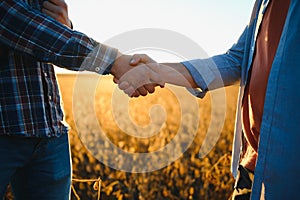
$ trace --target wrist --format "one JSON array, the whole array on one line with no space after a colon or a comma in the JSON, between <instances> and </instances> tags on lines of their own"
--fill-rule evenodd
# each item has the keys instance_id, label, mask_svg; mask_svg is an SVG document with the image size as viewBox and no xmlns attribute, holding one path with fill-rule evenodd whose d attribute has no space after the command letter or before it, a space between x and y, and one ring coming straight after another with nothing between
<instances>
[{"instance_id":1,"label":"wrist","mask_svg":"<svg viewBox=\"0 0 300 200\"><path fill-rule=\"evenodd\" d=\"M114 61L111 65L110 74L115 75L118 70L117 69L117 63L119 58L123 56L123 54L119 51L118 50L116 57Z\"/></svg>"}]
</instances>

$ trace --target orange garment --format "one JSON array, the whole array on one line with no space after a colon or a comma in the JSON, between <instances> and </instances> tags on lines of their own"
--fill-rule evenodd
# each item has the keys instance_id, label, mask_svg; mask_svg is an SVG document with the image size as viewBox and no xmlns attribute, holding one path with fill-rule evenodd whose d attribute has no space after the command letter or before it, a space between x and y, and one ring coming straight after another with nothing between
<instances>
[{"instance_id":1,"label":"orange garment","mask_svg":"<svg viewBox=\"0 0 300 200\"><path fill-rule=\"evenodd\" d=\"M282 32L290 3L290 0L272 0L269 4L263 18L256 42L256 46L254 58L245 91L243 99L242 110L242 117L244 144L243 154L241 164L246 168L252 171L254 171L256 165L258 145L264 105L265 96L269 75Z\"/></svg>"}]
</instances>

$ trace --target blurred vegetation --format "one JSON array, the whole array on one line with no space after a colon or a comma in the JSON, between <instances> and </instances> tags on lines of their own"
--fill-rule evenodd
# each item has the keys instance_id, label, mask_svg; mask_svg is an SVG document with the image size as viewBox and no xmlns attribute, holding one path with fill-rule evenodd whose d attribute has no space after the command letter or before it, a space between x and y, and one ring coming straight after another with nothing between
<instances>
[{"instance_id":1,"label":"blurred vegetation","mask_svg":"<svg viewBox=\"0 0 300 200\"><path fill-rule=\"evenodd\" d=\"M96 179L100 176L102 180L101 191L101 199L116 199L157 200L172 199L176 200L187 199L229 199L234 182L230 172L230 161L234 124L237 87L226 88L226 119L221 135L217 143L207 156L199 158L198 154L208 128L211 118L211 98L209 94L202 100L197 100L200 109L194 113L188 113L188 123L183 128L183 132L190 132L196 125L197 130L193 142L180 158L161 169L152 172L142 173L133 173L121 171L111 168L98 161L82 143L88 143L93 153L97 150L105 160L116 159L106 152L106 142L95 138L99 124L113 144L125 151L135 153L142 153L153 152L167 145L176 135L180 125L181 113L177 97L167 89L158 89L154 94L129 101L129 114L131 119L119 121L126 130L121 130L115 122L115 117L112 112L112 96L117 89L111 83L111 77L101 79L95 93L91 84L95 83L96 76L87 75L79 86L75 83L76 75L58 75L63 100L66 119L71 128L69 132L72 153L73 171L73 177L80 179ZM162 127L158 134L148 138L138 138L125 134L131 131L131 120L140 126L144 126L150 123L156 123L155 119L149 119L149 109L157 104L163 107L165 114L165 121L158 120L157 124ZM97 191L93 190L94 182L84 183L73 182L73 186L81 199L97 199ZM178 145L174 151L178 150L189 142L187 137L183 134ZM162 116L162 110L151 109L151 117L153 118L157 115ZM120 166L131 165L130 161L120 159ZM95 105L91 105L88 100L91 95L95 100ZM196 122L194 115L199 115L201 119ZM98 119L92 119L95 111ZM74 119L75 112L77 117L76 126ZM163 158L156 158L157 163ZM72 194L72 199L77 199ZM118 117L123 113L117 113Z\"/></svg>"}]
</instances>

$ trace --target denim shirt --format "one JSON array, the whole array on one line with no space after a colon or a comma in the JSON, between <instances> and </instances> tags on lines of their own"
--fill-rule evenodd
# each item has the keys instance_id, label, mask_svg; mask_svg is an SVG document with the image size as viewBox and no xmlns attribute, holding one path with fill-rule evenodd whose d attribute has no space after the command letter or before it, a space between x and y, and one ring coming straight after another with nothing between
<instances>
[{"instance_id":1,"label":"denim shirt","mask_svg":"<svg viewBox=\"0 0 300 200\"><path fill-rule=\"evenodd\" d=\"M299 196L298 191L300 183L300 83L300 4L299 0L291 0L290 6L276 54L270 72L264 105L263 117L260 132L260 137L257 162L256 167L252 195L251 199L295 199ZM183 63L190 72L194 80L204 93L210 90L233 84L238 80L240 83L240 88L237 107L236 121L232 157L232 173L236 178L240 155L242 142L241 106L245 86L254 55L257 35L264 13L270 0L256 0L250 21L237 42L225 54L216 56L206 59L201 59L191 60Z\"/></svg>"}]
</instances>

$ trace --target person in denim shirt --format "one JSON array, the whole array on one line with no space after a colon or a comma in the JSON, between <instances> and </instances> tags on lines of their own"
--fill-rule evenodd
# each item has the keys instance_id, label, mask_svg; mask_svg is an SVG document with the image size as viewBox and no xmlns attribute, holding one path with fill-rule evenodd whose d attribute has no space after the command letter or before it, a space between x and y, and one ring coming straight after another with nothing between
<instances>
[{"instance_id":1,"label":"person in denim shirt","mask_svg":"<svg viewBox=\"0 0 300 200\"><path fill-rule=\"evenodd\" d=\"M298 199L298 190L300 183L300 144L300 109L299 105L300 99L300 1L296 0L285 1L281 0L256 0L250 21L237 42L224 54L205 59L199 59L191 60L180 63L157 63L146 55L135 55L133 59L137 62L142 62L147 64L133 69L119 80L119 87L130 96L136 87L146 81L157 79L163 82L202 89L194 94L202 98L208 91L233 84L240 83L232 157L232 173L237 180L233 198L240 199L254 199ZM251 130L253 138L249 138L245 131ZM184 77L185 81L179 79L178 72ZM259 124L254 120L261 118ZM143 80L139 79L143 73ZM265 84L259 85L261 81ZM145 75L150 76L145 79ZM256 112L261 109L260 113Z\"/></svg>"}]
</instances>

